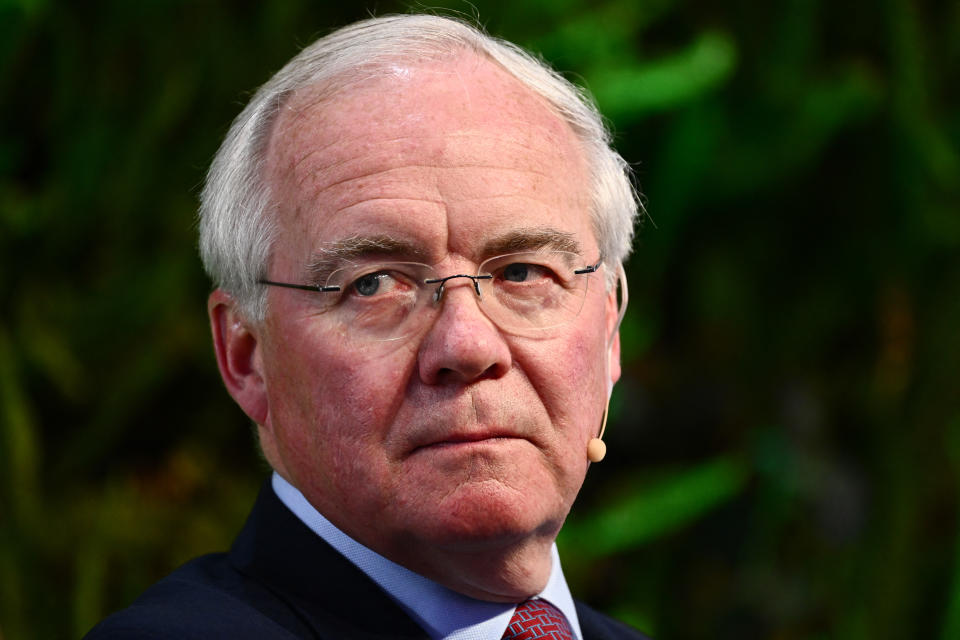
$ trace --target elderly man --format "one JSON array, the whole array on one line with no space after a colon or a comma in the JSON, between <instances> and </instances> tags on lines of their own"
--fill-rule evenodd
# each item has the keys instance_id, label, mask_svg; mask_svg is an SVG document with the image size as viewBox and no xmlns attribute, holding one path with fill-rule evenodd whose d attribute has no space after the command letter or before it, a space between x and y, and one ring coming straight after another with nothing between
<instances>
[{"instance_id":1,"label":"elderly man","mask_svg":"<svg viewBox=\"0 0 960 640\"><path fill-rule=\"evenodd\" d=\"M553 544L590 466L603 456L601 435L610 389L619 376L618 285L638 209L625 164L613 150L597 112L571 85L524 52L452 19L410 15L368 20L339 30L308 47L261 88L233 125L209 172L201 209L201 248L206 267L217 286L208 303L217 360L227 390L257 426L264 455L275 471L230 553L205 556L184 566L91 632L92 638L643 638L639 634L571 599Z\"/></svg>"}]
</instances>

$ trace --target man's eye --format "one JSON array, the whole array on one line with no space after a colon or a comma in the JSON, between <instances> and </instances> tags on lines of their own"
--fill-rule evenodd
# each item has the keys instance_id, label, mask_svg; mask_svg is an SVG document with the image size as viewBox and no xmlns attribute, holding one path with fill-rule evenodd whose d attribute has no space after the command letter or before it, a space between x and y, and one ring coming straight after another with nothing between
<instances>
[{"instance_id":1,"label":"man's eye","mask_svg":"<svg viewBox=\"0 0 960 640\"><path fill-rule=\"evenodd\" d=\"M504 268L502 272L502 278L507 281L514 282L529 282L546 277L549 277L552 272L548 267L529 263L511 263Z\"/></svg>"},{"instance_id":2,"label":"man's eye","mask_svg":"<svg viewBox=\"0 0 960 640\"><path fill-rule=\"evenodd\" d=\"M355 280L352 286L355 291L361 296L372 296L378 292L383 282L391 277L385 272L377 272L365 275Z\"/></svg>"},{"instance_id":3,"label":"man's eye","mask_svg":"<svg viewBox=\"0 0 960 640\"><path fill-rule=\"evenodd\" d=\"M519 282L525 281L528 275L528 265L523 263L513 263L506 267L503 272L503 278L510 281Z\"/></svg>"}]
</instances>

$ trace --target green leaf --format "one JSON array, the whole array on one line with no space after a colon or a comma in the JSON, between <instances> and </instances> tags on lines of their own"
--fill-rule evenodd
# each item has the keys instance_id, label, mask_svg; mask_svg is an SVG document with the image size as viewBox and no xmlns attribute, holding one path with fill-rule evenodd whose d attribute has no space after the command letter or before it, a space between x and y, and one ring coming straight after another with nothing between
<instances>
[{"instance_id":1,"label":"green leaf","mask_svg":"<svg viewBox=\"0 0 960 640\"><path fill-rule=\"evenodd\" d=\"M736 68L737 50L734 42L728 35L718 32L704 32L683 52L652 62L639 65L629 64L616 68L608 66L588 74L591 87L603 112L614 120L625 117L635 117L648 112L665 110L687 103L723 84Z\"/></svg>"},{"instance_id":2,"label":"green leaf","mask_svg":"<svg viewBox=\"0 0 960 640\"><path fill-rule=\"evenodd\" d=\"M25 522L30 521L40 508L36 491L39 462L39 448L36 425L31 406L22 388L17 365L17 358L5 327L0 326L0 448L0 462L6 470L4 481L9 493L5 496L9 501L14 521L23 526Z\"/></svg>"},{"instance_id":3,"label":"green leaf","mask_svg":"<svg viewBox=\"0 0 960 640\"><path fill-rule=\"evenodd\" d=\"M641 490L631 492L595 513L570 518L561 533L560 544L576 548L578 554L607 555L631 549L690 524L710 510L727 501L739 493L743 487L748 475L743 464L736 460L721 458L674 474Z\"/></svg>"}]
</instances>

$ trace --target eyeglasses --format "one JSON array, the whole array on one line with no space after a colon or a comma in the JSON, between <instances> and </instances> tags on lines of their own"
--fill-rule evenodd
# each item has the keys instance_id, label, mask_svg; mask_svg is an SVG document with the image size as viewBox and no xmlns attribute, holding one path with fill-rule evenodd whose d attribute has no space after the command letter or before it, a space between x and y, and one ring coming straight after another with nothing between
<instances>
[{"instance_id":1,"label":"eyeglasses","mask_svg":"<svg viewBox=\"0 0 960 640\"><path fill-rule=\"evenodd\" d=\"M582 260L578 254L562 251L533 251L496 256L479 264L476 275L459 274L440 277L431 266L410 262L387 262L351 263L331 273L323 284L293 284L261 279L260 284L308 291L323 294L317 298L318 312L343 329L348 335L367 340L382 341L399 339L414 333L430 322L447 289L460 278L470 280L481 310L499 328L510 333L533 336L543 331L567 323L580 313L588 287L588 276L601 268L602 257L594 264L579 268L575 266Z\"/></svg>"}]
</instances>

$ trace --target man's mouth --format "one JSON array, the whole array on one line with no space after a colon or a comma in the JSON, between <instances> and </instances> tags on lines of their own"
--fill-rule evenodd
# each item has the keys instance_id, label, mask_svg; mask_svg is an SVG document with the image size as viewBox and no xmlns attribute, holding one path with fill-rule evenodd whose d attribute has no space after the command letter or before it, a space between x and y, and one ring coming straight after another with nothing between
<instances>
[{"instance_id":1,"label":"man's mouth","mask_svg":"<svg viewBox=\"0 0 960 640\"><path fill-rule=\"evenodd\" d=\"M413 451L415 453L422 450L461 447L488 444L494 445L524 438L514 433L502 430L485 431L450 434L430 441L415 447Z\"/></svg>"}]
</instances>

